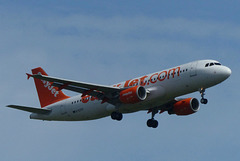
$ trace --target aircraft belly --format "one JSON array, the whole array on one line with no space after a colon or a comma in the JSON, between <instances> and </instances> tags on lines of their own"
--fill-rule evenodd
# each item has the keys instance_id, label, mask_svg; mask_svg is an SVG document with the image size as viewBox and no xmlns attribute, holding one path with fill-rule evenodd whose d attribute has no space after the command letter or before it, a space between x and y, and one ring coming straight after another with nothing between
<instances>
[{"instance_id":1,"label":"aircraft belly","mask_svg":"<svg viewBox=\"0 0 240 161\"><path fill-rule=\"evenodd\" d=\"M108 116L111 114L106 110L106 105L107 107L108 103L101 104L101 103L102 102L98 101L93 103L80 104L78 108L73 109L71 112L72 112L72 117L75 121L92 120L97 119Z\"/></svg>"},{"instance_id":2,"label":"aircraft belly","mask_svg":"<svg viewBox=\"0 0 240 161\"><path fill-rule=\"evenodd\" d=\"M168 102L170 100L165 97L158 97L160 98L155 98L151 100L145 101L139 102L141 103L131 104L126 104L121 105L119 109L120 109L120 112L125 113L130 113L146 110L159 106L160 106Z\"/></svg>"}]
</instances>

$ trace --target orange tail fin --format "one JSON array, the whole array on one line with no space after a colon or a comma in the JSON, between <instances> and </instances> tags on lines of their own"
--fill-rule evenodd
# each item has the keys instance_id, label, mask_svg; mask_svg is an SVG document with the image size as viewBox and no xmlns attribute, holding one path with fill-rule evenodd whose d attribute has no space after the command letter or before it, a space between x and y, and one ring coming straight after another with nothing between
<instances>
[{"instance_id":1,"label":"orange tail fin","mask_svg":"<svg viewBox=\"0 0 240 161\"><path fill-rule=\"evenodd\" d=\"M47 81L34 78L35 85L37 90L40 103L42 108L49 105L65 99L70 98L70 97L65 95L62 91L58 91L58 88L53 86L52 87L52 82L49 82ZM32 69L32 74L38 74L47 75L47 74L41 67L37 67L39 68Z\"/></svg>"}]
</instances>

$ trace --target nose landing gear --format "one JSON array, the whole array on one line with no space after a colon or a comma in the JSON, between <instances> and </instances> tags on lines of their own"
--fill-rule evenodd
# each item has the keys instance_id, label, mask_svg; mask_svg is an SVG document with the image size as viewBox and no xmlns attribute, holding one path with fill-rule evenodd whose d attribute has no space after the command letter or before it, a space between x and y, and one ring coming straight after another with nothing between
<instances>
[{"instance_id":1,"label":"nose landing gear","mask_svg":"<svg viewBox=\"0 0 240 161\"><path fill-rule=\"evenodd\" d=\"M203 104L207 104L208 102L208 100L204 98L205 92L205 88L202 88L199 90L202 98L201 98L200 102Z\"/></svg>"}]
</instances>

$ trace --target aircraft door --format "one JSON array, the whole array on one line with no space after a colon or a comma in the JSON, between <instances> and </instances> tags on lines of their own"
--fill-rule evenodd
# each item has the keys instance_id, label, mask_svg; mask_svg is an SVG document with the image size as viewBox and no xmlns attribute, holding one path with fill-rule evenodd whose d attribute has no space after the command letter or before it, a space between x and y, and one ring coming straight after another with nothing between
<instances>
[{"instance_id":1,"label":"aircraft door","mask_svg":"<svg viewBox=\"0 0 240 161\"><path fill-rule=\"evenodd\" d=\"M190 77L198 76L197 75L197 69L196 71L198 63L199 62L194 62L191 64L190 71Z\"/></svg>"},{"instance_id":2,"label":"aircraft door","mask_svg":"<svg viewBox=\"0 0 240 161\"><path fill-rule=\"evenodd\" d=\"M64 107L64 105L60 105L60 111L61 115L66 115L67 113L67 112Z\"/></svg>"}]
</instances>

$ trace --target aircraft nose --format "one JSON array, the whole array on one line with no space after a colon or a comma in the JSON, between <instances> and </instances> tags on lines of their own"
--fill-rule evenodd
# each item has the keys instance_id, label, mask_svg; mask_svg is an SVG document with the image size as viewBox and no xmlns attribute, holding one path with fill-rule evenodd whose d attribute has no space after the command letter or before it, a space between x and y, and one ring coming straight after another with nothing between
<instances>
[{"instance_id":1,"label":"aircraft nose","mask_svg":"<svg viewBox=\"0 0 240 161\"><path fill-rule=\"evenodd\" d=\"M224 66L219 73L219 74L221 77L221 78L225 80L226 79L230 76L232 72L230 68Z\"/></svg>"},{"instance_id":2,"label":"aircraft nose","mask_svg":"<svg viewBox=\"0 0 240 161\"><path fill-rule=\"evenodd\" d=\"M230 76L232 72L230 68L226 67L225 68L223 72L223 74L226 78L226 79Z\"/></svg>"}]
</instances>

